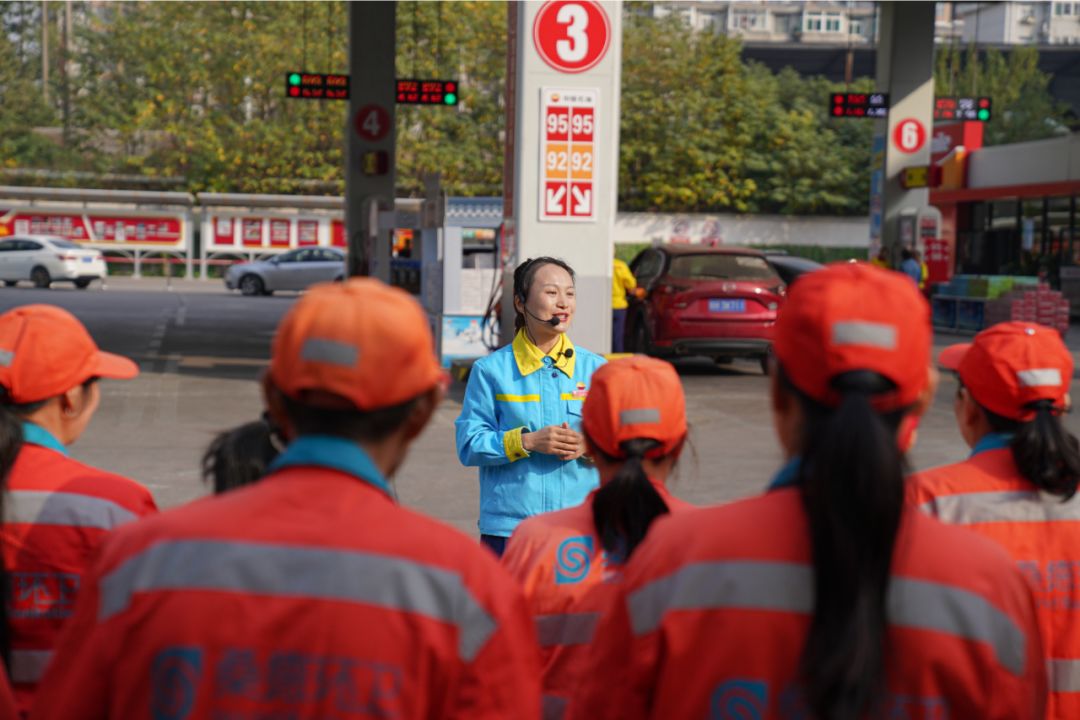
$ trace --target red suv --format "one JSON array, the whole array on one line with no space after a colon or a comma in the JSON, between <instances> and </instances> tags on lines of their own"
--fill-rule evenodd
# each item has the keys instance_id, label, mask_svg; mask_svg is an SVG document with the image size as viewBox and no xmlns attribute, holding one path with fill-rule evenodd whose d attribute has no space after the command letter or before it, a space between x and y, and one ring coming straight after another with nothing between
<instances>
[{"instance_id":1,"label":"red suv","mask_svg":"<svg viewBox=\"0 0 1080 720\"><path fill-rule=\"evenodd\" d=\"M784 299L785 285L762 253L750 249L668 245L645 249L632 261L631 268L639 284L647 293L643 300L632 299L627 318L627 347L637 352L661 356L705 355L722 364L736 357L759 358L764 372L767 366L777 312Z\"/></svg>"}]
</instances>

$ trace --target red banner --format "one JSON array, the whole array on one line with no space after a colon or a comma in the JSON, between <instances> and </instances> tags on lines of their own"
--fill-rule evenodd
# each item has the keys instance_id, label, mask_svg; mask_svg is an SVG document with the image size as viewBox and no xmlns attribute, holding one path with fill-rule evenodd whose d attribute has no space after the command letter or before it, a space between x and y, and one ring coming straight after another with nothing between
<instances>
[{"instance_id":1,"label":"red banner","mask_svg":"<svg viewBox=\"0 0 1080 720\"><path fill-rule=\"evenodd\" d=\"M183 246L182 218L175 216L131 216L111 215L98 212L92 215L87 214L56 212L33 212L0 207L0 235L21 234L37 234L58 236L72 241L93 244L157 245Z\"/></svg>"},{"instance_id":2,"label":"red banner","mask_svg":"<svg viewBox=\"0 0 1080 720\"><path fill-rule=\"evenodd\" d=\"M331 226L331 245L335 247L339 247L343 248L347 247L344 222L339 220L333 220Z\"/></svg>"}]
</instances>

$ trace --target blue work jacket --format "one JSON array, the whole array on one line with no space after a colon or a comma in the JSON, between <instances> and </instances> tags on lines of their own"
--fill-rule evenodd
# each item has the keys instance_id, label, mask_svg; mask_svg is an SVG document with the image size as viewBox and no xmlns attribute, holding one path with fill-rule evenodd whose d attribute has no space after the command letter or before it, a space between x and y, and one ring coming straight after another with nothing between
<instances>
[{"instance_id":1,"label":"blue work jacket","mask_svg":"<svg viewBox=\"0 0 1080 720\"><path fill-rule=\"evenodd\" d=\"M521 520L537 514L579 505L598 484L598 475L590 463L583 459L564 461L553 455L526 452L521 445L521 434L564 423L581 433L582 408L593 372L605 361L600 355L573 346L566 334L546 356L520 331L511 344L476 362L471 370L461 414L456 422L456 448L463 465L480 467L480 506L479 529L482 534L509 537Z\"/></svg>"}]
</instances>

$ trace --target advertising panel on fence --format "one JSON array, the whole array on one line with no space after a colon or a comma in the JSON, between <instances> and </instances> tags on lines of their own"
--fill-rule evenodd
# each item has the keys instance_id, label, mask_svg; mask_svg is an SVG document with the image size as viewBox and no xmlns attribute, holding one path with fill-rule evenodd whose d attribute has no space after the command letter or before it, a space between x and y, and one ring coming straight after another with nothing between
<instances>
[{"instance_id":1,"label":"advertising panel on fence","mask_svg":"<svg viewBox=\"0 0 1080 720\"><path fill-rule=\"evenodd\" d=\"M345 224L343 220L333 220L331 224L331 246L345 248L347 245L346 239Z\"/></svg>"},{"instance_id":2,"label":"advertising panel on fence","mask_svg":"<svg viewBox=\"0 0 1080 720\"><path fill-rule=\"evenodd\" d=\"M263 220L260 218L245 218L241 220L242 236L242 243L244 247L262 247L263 243Z\"/></svg>"},{"instance_id":3,"label":"advertising panel on fence","mask_svg":"<svg viewBox=\"0 0 1080 720\"><path fill-rule=\"evenodd\" d=\"M319 222L316 220L299 220L297 223L297 244L302 247L309 246L313 246L318 244L318 232Z\"/></svg>"},{"instance_id":4,"label":"advertising panel on fence","mask_svg":"<svg viewBox=\"0 0 1080 720\"><path fill-rule=\"evenodd\" d=\"M204 245L204 250L209 253L244 254L273 254L294 248L327 245L345 248L344 222L331 216L313 217L281 217L253 216L241 211L229 211L222 213L207 214L204 226L204 235L210 239Z\"/></svg>"},{"instance_id":5,"label":"advertising panel on fence","mask_svg":"<svg viewBox=\"0 0 1080 720\"><path fill-rule=\"evenodd\" d=\"M226 217L217 217L212 221L213 233L213 245L230 247L234 245L236 241L234 229L234 219Z\"/></svg>"},{"instance_id":6,"label":"advertising panel on fence","mask_svg":"<svg viewBox=\"0 0 1080 720\"><path fill-rule=\"evenodd\" d=\"M288 248L290 244L291 221L287 219L272 219L270 222L270 246L278 248Z\"/></svg>"},{"instance_id":7,"label":"advertising panel on fence","mask_svg":"<svg viewBox=\"0 0 1080 720\"><path fill-rule=\"evenodd\" d=\"M134 248L174 249L186 247L184 219L183 214L137 214L131 211L115 214L97 209L90 213L74 211L7 208L0 207L0 235L24 234L37 234L57 236L77 242L106 247L119 246Z\"/></svg>"}]
</instances>

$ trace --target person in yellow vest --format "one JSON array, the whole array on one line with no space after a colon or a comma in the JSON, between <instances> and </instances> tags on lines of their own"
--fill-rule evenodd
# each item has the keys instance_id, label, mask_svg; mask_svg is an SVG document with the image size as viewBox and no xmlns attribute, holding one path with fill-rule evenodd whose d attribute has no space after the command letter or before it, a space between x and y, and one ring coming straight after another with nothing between
<instances>
[{"instance_id":1,"label":"person in yellow vest","mask_svg":"<svg viewBox=\"0 0 1080 720\"><path fill-rule=\"evenodd\" d=\"M625 262L614 257L613 265L612 306L613 312L612 335L612 353L619 353L624 352L624 343L625 325L628 305L627 294L633 292L637 287L636 279Z\"/></svg>"}]
</instances>

